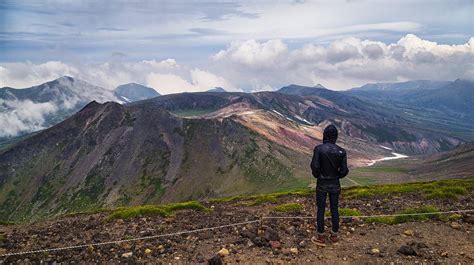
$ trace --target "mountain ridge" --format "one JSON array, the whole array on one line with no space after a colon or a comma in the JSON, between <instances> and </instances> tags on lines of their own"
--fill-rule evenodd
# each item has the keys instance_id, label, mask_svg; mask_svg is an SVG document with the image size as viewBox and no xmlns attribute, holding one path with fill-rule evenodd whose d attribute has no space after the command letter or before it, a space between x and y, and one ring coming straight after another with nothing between
<instances>
[{"instance_id":1,"label":"mountain ridge","mask_svg":"<svg viewBox=\"0 0 474 265\"><path fill-rule=\"evenodd\" d=\"M139 85L129 85L119 86L119 90L109 90L69 76L63 76L54 80L32 87L19 89L8 87L0 88L0 114L6 124L3 128L0 128L0 145L10 142L16 137L20 137L31 132L42 130L56 124L61 121L70 116L91 101L105 102L109 101L124 102L139 100L159 95L156 91L151 88ZM120 100L122 96L129 97L128 101L124 99Z\"/></svg>"},{"instance_id":2,"label":"mountain ridge","mask_svg":"<svg viewBox=\"0 0 474 265\"><path fill-rule=\"evenodd\" d=\"M114 89L114 95L121 100L126 103L129 103L155 97L161 95L154 89L140 84L134 83L128 83L119 86Z\"/></svg>"}]
</instances>

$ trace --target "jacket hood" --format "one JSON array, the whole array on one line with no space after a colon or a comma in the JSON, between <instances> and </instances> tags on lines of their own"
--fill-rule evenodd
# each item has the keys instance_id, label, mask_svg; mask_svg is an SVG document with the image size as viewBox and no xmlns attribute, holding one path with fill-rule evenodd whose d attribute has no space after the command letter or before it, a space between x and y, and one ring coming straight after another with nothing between
<instances>
[{"instance_id":1,"label":"jacket hood","mask_svg":"<svg viewBox=\"0 0 474 265\"><path fill-rule=\"evenodd\" d=\"M323 143L331 143L335 144L338 136L338 131L336 127L334 125L330 124L324 129L323 136Z\"/></svg>"}]
</instances>

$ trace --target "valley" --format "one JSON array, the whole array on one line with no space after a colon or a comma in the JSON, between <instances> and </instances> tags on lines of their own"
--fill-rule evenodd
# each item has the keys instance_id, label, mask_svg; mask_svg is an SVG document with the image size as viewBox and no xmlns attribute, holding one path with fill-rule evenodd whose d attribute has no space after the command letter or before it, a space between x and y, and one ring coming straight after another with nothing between
<instances>
[{"instance_id":1,"label":"valley","mask_svg":"<svg viewBox=\"0 0 474 265\"><path fill-rule=\"evenodd\" d=\"M126 104L91 102L70 117L52 127L29 135L11 139L0 148L0 220L24 222L48 219L68 213L106 207L111 208L134 205L167 203L293 190L315 185L308 168L314 146L322 141L322 131L330 122L340 128L338 143L348 151L350 175L342 181L343 186L390 183L460 177L471 178L473 170L465 161L473 157L471 151L457 159L448 159L443 165L447 169L434 172L430 169L440 151L450 149L465 142L462 138L452 137L450 132L427 129L431 126L424 121L411 120L389 108L319 86L314 88L291 85L275 92L240 93L223 91L164 95ZM395 153L409 158L385 161ZM450 166L455 166L463 162L460 171L449 171ZM453 150L448 156L464 152ZM460 146L471 150L472 144ZM124 97L133 98L133 93Z\"/></svg>"}]
</instances>

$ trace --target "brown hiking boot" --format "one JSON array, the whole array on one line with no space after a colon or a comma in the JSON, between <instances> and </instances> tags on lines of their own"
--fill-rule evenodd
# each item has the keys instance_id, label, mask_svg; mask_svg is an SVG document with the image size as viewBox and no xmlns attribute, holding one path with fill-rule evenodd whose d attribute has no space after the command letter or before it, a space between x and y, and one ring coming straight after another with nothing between
<instances>
[{"instance_id":1,"label":"brown hiking boot","mask_svg":"<svg viewBox=\"0 0 474 265\"><path fill-rule=\"evenodd\" d=\"M330 242L335 243L337 243L339 239L338 238L338 233L333 232L331 231L329 238Z\"/></svg>"},{"instance_id":2,"label":"brown hiking boot","mask_svg":"<svg viewBox=\"0 0 474 265\"><path fill-rule=\"evenodd\" d=\"M312 240L316 245L322 246L326 246L326 238L325 234L319 234L318 232L317 236L312 237L311 241Z\"/></svg>"}]
</instances>

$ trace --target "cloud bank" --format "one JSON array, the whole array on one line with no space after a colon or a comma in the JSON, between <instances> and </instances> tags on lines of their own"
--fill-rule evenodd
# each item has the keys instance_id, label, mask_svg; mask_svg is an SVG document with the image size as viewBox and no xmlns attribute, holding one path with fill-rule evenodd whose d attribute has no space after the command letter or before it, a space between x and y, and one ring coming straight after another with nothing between
<instances>
[{"instance_id":1,"label":"cloud bank","mask_svg":"<svg viewBox=\"0 0 474 265\"><path fill-rule=\"evenodd\" d=\"M10 137L18 135L19 133L37 131L45 128L44 125L46 116L57 111L57 106L50 102L40 103L35 103L29 100L10 100L6 101L0 98L0 122L2 126L0 126L0 137Z\"/></svg>"},{"instance_id":2,"label":"cloud bank","mask_svg":"<svg viewBox=\"0 0 474 265\"><path fill-rule=\"evenodd\" d=\"M0 64L0 86L25 87L36 85L56 78L63 75L69 75L109 89L125 83L138 82L154 88L162 94L204 91L217 86L222 87L229 91L238 91L242 89L246 91L272 90L291 83L306 85L321 83L332 89L347 89L367 83L382 82L393 82L422 79L439 80L453 80L457 78L470 79L474 74L474 38L470 38L466 43L458 45L446 45L422 39L412 34L408 34L394 43L387 43L350 37L336 40L326 45L309 43L293 49L288 43L280 39L260 41L254 39L231 42L227 48L219 51L204 63L205 67L196 67L180 64L174 59L158 60L144 60L136 62L123 61L119 58L108 62L93 64L68 63L57 61L36 64L29 62Z\"/></svg>"},{"instance_id":3,"label":"cloud bank","mask_svg":"<svg viewBox=\"0 0 474 265\"><path fill-rule=\"evenodd\" d=\"M378 41L364 40L356 38L344 38L333 42L327 46L308 44L296 49L291 49L281 40L271 40L263 42L252 40L232 42L228 48L220 51L213 57L214 63L223 69L232 69L226 77L233 82L241 85L243 80L253 80L252 89L260 90L261 86L277 88L282 85L292 83L308 85L322 83L331 88L340 89L345 89L371 82L392 82L421 79L442 80L452 80L458 78L468 79L474 77L474 38L470 38L468 42L460 45L444 45L422 39L412 34L408 34L395 43L386 44Z\"/></svg>"},{"instance_id":4,"label":"cloud bank","mask_svg":"<svg viewBox=\"0 0 474 265\"><path fill-rule=\"evenodd\" d=\"M156 89L159 93L164 94L184 92L196 92L209 90L217 86L225 87L228 91L234 91L238 90L235 86L222 77L205 70L179 65L173 58L160 61L152 60L144 60L137 62L123 62L119 60L97 64L68 64L57 61L49 61L45 63L35 64L31 62L13 63L8 63L0 64L0 87L7 86L17 88L24 88L34 86L67 75L111 90L120 85L127 83L134 82L141 83Z\"/></svg>"}]
</instances>

